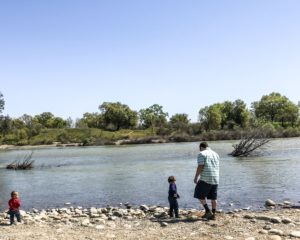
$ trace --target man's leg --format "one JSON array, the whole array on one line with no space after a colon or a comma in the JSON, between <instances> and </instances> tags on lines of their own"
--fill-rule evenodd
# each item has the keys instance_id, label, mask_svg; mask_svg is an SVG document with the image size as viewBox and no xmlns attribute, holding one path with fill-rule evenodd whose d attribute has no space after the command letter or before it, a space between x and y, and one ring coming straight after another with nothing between
<instances>
[{"instance_id":1,"label":"man's leg","mask_svg":"<svg viewBox=\"0 0 300 240\"><path fill-rule=\"evenodd\" d=\"M217 206L217 200L211 200L212 210L213 213L215 214Z\"/></svg>"},{"instance_id":2,"label":"man's leg","mask_svg":"<svg viewBox=\"0 0 300 240\"><path fill-rule=\"evenodd\" d=\"M203 218L210 219L212 216L213 215L207 204L205 197L204 199L200 199L200 201L204 208L205 210L205 214L201 217Z\"/></svg>"},{"instance_id":3,"label":"man's leg","mask_svg":"<svg viewBox=\"0 0 300 240\"><path fill-rule=\"evenodd\" d=\"M210 212L210 210L208 206L205 197L204 199L200 199L200 201L205 210L205 212Z\"/></svg>"}]
</instances>

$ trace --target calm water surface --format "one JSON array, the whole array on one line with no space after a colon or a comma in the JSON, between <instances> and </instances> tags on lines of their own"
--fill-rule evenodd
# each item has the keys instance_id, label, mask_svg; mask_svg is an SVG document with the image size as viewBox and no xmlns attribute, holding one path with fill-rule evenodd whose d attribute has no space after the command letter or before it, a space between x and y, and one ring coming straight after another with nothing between
<instances>
[{"instance_id":1,"label":"calm water surface","mask_svg":"<svg viewBox=\"0 0 300 240\"><path fill-rule=\"evenodd\" d=\"M121 203L129 202L134 205L145 204L167 206L168 176L174 174L177 178L177 188L181 197L179 203L181 208L199 207L199 203L193 197L194 186L193 179L196 168L196 159L198 152L198 143L173 143L169 144L134 145L124 146L110 146L75 148L48 148L34 150L33 158L35 166L34 170L22 171L5 170L5 166L15 160L21 159L32 151L26 150L0 151L0 210L6 209L11 190L16 190L20 192L22 203L24 209L39 208L63 207L65 202L71 202L73 206L103 206L110 205L117 206ZM256 208L261 207L266 199L270 198L276 201L288 200L297 203L300 199L300 183L298 175L300 171L300 138L273 140L262 156L239 159L227 155L233 150L231 141L209 142L210 147L220 154L221 160L219 196L219 207L225 210L230 208L247 207Z\"/></svg>"}]
</instances>

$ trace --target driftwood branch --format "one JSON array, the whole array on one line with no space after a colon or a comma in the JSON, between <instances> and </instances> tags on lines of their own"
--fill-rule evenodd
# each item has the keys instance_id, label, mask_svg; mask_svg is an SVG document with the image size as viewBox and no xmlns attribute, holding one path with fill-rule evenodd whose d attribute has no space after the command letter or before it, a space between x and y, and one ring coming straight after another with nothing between
<instances>
[{"instance_id":1,"label":"driftwood branch","mask_svg":"<svg viewBox=\"0 0 300 240\"><path fill-rule=\"evenodd\" d=\"M265 133L262 131L254 131L256 132L251 132L247 134L243 137L242 138L238 144L233 145L234 150L229 154L235 157L248 156L254 152L256 150L257 150L262 147L266 144L271 141L271 138L267 137Z\"/></svg>"},{"instance_id":2,"label":"driftwood branch","mask_svg":"<svg viewBox=\"0 0 300 240\"><path fill-rule=\"evenodd\" d=\"M11 163L6 166L6 169L19 170L25 170L32 169L33 167L34 160L32 160L33 152L29 153L31 154L26 155L23 159L24 160L15 160L15 161Z\"/></svg>"}]
</instances>

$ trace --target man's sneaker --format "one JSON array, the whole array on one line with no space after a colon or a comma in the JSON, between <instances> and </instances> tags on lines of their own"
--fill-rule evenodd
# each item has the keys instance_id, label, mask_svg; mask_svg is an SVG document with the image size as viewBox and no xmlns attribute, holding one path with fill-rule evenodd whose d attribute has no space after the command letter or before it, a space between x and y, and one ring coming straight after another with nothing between
<instances>
[{"instance_id":1,"label":"man's sneaker","mask_svg":"<svg viewBox=\"0 0 300 240\"><path fill-rule=\"evenodd\" d=\"M211 220L213 217L214 216L212 212L210 211L206 212L205 213L201 218L204 219Z\"/></svg>"}]
</instances>

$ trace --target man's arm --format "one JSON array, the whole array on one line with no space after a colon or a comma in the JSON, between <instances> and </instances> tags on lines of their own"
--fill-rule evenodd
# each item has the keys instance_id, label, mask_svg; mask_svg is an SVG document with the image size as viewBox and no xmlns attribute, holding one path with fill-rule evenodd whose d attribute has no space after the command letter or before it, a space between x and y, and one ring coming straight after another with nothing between
<instances>
[{"instance_id":1,"label":"man's arm","mask_svg":"<svg viewBox=\"0 0 300 240\"><path fill-rule=\"evenodd\" d=\"M198 165L195 175L194 179L194 183L197 184L197 181L199 176L203 170L204 166L205 165Z\"/></svg>"}]
</instances>

